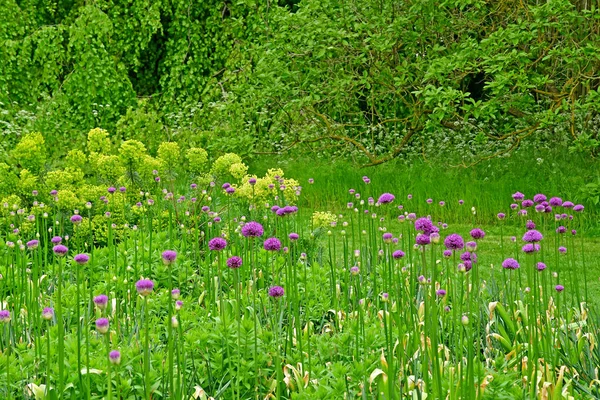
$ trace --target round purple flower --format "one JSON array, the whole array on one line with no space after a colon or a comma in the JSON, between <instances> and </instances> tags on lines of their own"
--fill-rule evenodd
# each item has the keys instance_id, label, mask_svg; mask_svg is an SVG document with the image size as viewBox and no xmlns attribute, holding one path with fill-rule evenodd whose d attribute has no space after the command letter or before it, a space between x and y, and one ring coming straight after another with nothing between
<instances>
[{"instance_id":1,"label":"round purple flower","mask_svg":"<svg viewBox=\"0 0 600 400\"><path fill-rule=\"evenodd\" d=\"M498 212L497 217L499 220L503 220L504 219L506 215L503 213L499 213Z\"/></svg>"},{"instance_id":2,"label":"round purple flower","mask_svg":"<svg viewBox=\"0 0 600 400\"><path fill-rule=\"evenodd\" d=\"M485 234L485 233L482 229L478 228L474 228L476 229L471 230L470 234L472 238L476 240L484 238Z\"/></svg>"},{"instance_id":3,"label":"round purple flower","mask_svg":"<svg viewBox=\"0 0 600 400\"><path fill-rule=\"evenodd\" d=\"M265 240L263 245L265 250L270 251L279 251L281 247L281 243L278 238L273 237Z\"/></svg>"},{"instance_id":4,"label":"round purple flower","mask_svg":"<svg viewBox=\"0 0 600 400\"><path fill-rule=\"evenodd\" d=\"M429 235L423 234L418 234L416 237L416 244L423 246L430 244L431 241Z\"/></svg>"},{"instance_id":5,"label":"round purple flower","mask_svg":"<svg viewBox=\"0 0 600 400\"><path fill-rule=\"evenodd\" d=\"M395 200L395 196L392 194L388 193L384 193L379 197L378 202L378 203L383 204L388 204L394 201Z\"/></svg>"},{"instance_id":6,"label":"round purple flower","mask_svg":"<svg viewBox=\"0 0 600 400\"><path fill-rule=\"evenodd\" d=\"M11 319L11 315L9 311L7 310L0 310L0 323L8 323Z\"/></svg>"},{"instance_id":7,"label":"round purple flower","mask_svg":"<svg viewBox=\"0 0 600 400\"><path fill-rule=\"evenodd\" d=\"M295 241L299 239L299 235L296 233L290 233L289 236L288 236L291 241Z\"/></svg>"},{"instance_id":8,"label":"round purple flower","mask_svg":"<svg viewBox=\"0 0 600 400\"><path fill-rule=\"evenodd\" d=\"M224 190L230 187L231 187L230 183L227 183L227 182L223 184L222 187Z\"/></svg>"},{"instance_id":9,"label":"round purple flower","mask_svg":"<svg viewBox=\"0 0 600 400\"><path fill-rule=\"evenodd\" d=\"M556 291L560 293L561 292L565 289L563 285L556 285L555 288Z\"/></svg>"},{"instance_id":10,"label":"round purple flower","mask_svg":"<svg viewBox=\"0 0 600 400\"><path fill-rule=\"evenodd\" d=\"M43 309L42 314L42 318L47 321L49 321L53 319L54 315L54 309L49 307L47 307Z\"/></svg>"},{"instance_id":11,"label":"round purple flower","mask_svg":"<svg viewBox=\"0 0 600 400\"><path fill-rule=\"evenodd\" d=\"M536 228L536 224L531 220L528 220L526 223L526 229L528 230L532 230Z\"/></svg>"},{"instance_id":12,"label":"round purple flower","mask_svg":"<svg viewBox=\"0 0 600 400\"><path fill-rule=\"evenodd\" d=\"M534 229L527 231L524 235L522 239L524 242L531 243L539 242L543 239L543 235L538 231Z\"/></svg>"},{"instance_id":13,"label":"round purple flower","mask_svg":"<svg viewBox=\"0 0 600 400\"><path fill-rule=\"evenodd\" d=\"M578 212L582 212L584 210L584 206L580 204L573 206L573 211Z\"/></svg>"},{"instance_id":14,"label":"round purple flower","mask_svg":"<svg viewBox=\"0 0 600 400\"><path fill-rule=\"evenodd\" d=\"M405 255L405 253L401 250L397 250L392 253L392 257L395 259L400 259L404 257Z\"/></svg>"},{"instance_id":15,"label":"round purple flower","mask_svg":"<svg viewBox=\"0 0 600 400\"><path fill-rule=\"evenodd\" d=\"M566 227L562 226L559 226L556 230L556 232L560 234L564 234L566 231Z\"/></svg>"},{"instance_id":16,"label":"round purple flower","mask_svg":"<svg viewBox=\"0 0 600 400\"><path fill-rule=\"evenodd\" d=\"M243 226L241 230L242 235L246 237L260 237L264 234L264 230L262 225L259 223L254 221L250 221Z\"/></svg>"},{"instance_id":17,"label":"round purple flower","mask_svg":"<svg viewBox=\"0 0 600 400\"><path fill-rule=\"evenodd\" d=\"M392 239L393 239L393 235L391 233L387 232L382 235L383 242L384 241L386 243L391 243Z\"/></svg>"},{"instance_id":18,"label":"round purple flower","mask_svg":"<svg viewBox=\"0 0 600 400\"><path fill-rule=\"evenodd\" d=\"M171 291L171 295L172 299L176 300L179 299L181 293L180 289L176 288L175 288Z\"/></svg>"},{"instance_id":19,"label":"round purple flower","mask_svg":"<svg viewBox=\"0 0 600 400\"><path fill-rule=\"evenodd\" d=\"M422 218L417 219L414 224L415 228L415 230L420 231L421 231L425 234L428 235L435 231L434 228L435 228L433 224L430 219L422 217Z\"/></svg>"},{"instance_id":20,"label":"round purple flower","mask_svg":"<svg viewBox=\"0 0 600 400\"><path fill-rule=\"evenodd\" d=\"M528 243L522 247L522 251L528 254L535 253L533 252L538 252L540 249L540 245L536 243Z\"/></svg>"},{"instance_id":21,"label":"round purple flower","mask_svg":"<svg viewBox=\"0 0 600 400\"><path fill-rule=\"evenodd\" d=\"M458 201L459 205L463 205L464 204L464 200L461 199Z\"/></svg>"},{"instance_id":22,"label":"round purple flower","mask_svg":"<svg viewBox=\"0 0 600 400\"><path fill-rule=\"evenodd\" d=\"M448 258L452 256L452 250L444 250L443 252L443 256L446 258Z\"/></svg>"},{"instance_id":23,"label":"round purple flower","mask_svg":"<svg viewBox=\"0 0 600 400\"><path fill-rule=\"evenodd\" d=\"M519 207L518 204L514 203L510 205L510 208L514 210L515 210Z\"/></svg>"},{"instance_id":24,"label":"round purple flower","mask_svg":"<svg viewBox=\"0 0 600 400\"><path fill-rule=\"evenodd\" d=\"M114 350L109 353L109 360L111 364L115 365L119 365L121 361L121 354L119 351L115 350Z\"/></svg>"},{"instance_id":25,"label":"round purple flower","mask_svg":"<svg viewBox=\"0 0 600 400\"><path fill-rule=\"evenodd\" d=\"M537 203L541 203L547 200L547 197L543 194L536 194L533 199L534 202Z\"/></svg>"},{"instance_id":26,"label":"round purple flower","mask_svg":"<svg viewBox=\"0 0 600 400\"><path fill-rule=\"evenodd\" d=\"M227 242L224 238L220 237L216 237L212 239L211 239L208 244L209 249L213 251L219 251L223 250L227 246Z\"/></svg>"},{"instance_id":27,"label":"round purple flower","mask_svg":"<svg viewBox=\"0 0 600 400\"><path fill-rule=\"evenodd\" d=\"M29 250L33 250L38 248L37 247L39 246L39 241L35 239L27 242L26 245Z\"/></svg>"},{"instance_id":28,"label":"round purple flower","mask_svg":"<svg viewBox=\"0 0 600 400\"><path fill-rule=\"evenodd\" d=\"M61 243L62 242L62 238L59 236L54 236L53 238L52 236L51 242L56 245Z\"/></svg>"},{"instance_id":29,"label":"round purple flower","mask_svg":"<svg viewBox=\"0 0 600 400\"><path fill-rule=\"evenodd\" d=\"M574 203L570 201L566 201L562 203L562 206L565 208L572 208L574 207Z\"/></svg>"},{"instance_id":30,"label":"round purple flower","mask_svg":"<svg viewBox=\"0 0 600 400\"><path fill-rule=\"evenodd\" d=\"M173 250L165 250L162 254L161 256L164 264L166 265L170 265L174 263L177 257L177 252Z\"/></svg>"},{"instance_id":31,"label":"round purple flower","mask_svg":"<svg viewBox=\"0 0 600 400\"><path fill-rule=\"evenodd\" d=\"M560 246L558 249L559 253L564 254L567 252L567 248L563 246Z\"/></svg>"},{"instance_id":32,"label":"round purple flower","mask_svg":"<svg viewBox=\"0 0 600 400\"><path fill-rule=\"evenodd\" d=\"M253 177L251 178L249 178L248 183L251 185L255 185L257 183L257 179Z\"/></svg>"},{"instance_id":33,"label":"round purple flower","mask_svg":"<svg viewBox=\"0 0 600 400\"><path fill-rule=\"evenodd\" d=\"M512 197L515 201L522 201L524 198L524 194L519 192L517 192L513 194Z\"/></svg>"},{"instance_id":34,"label":"round purple flower","mask_svg":"<svg viewBox=\"0 0 600 400\"><path fill-rule=\"evenodd\" d=\"M472 252L477 250L477 243L473 241L468 241L465 246L467 251Z\"/></svg>"},{"instance_id":35,"label":"round purple flower","mask_svg":"<svg viewBox=\"0 0 600 400\"><path fill-rule=\"evenodd\" d=\"M444 297L446 294L446 290L442 289L440 289L436 291L436 295L439 297Z\"/></svg>"},{"instance_id":36,"label":"round purple flower","mask_svg":"<svg viewBox=\"0 0 600 400\"><path fill-rule=\"evenodd\" d=\"M116 189L117 188L111 187L110 187L107 189L108 193L112 194L115 193Z\"/></svg>"},{"instance_id":37,"label":"round purple flower","mask_svg":"<svg viewBox=\"0 0 600 400\"><path fill-rule=\"evenodd\" d=\"M96 328L98 332L102 334L106 334L108 332L109 328L109 320L106 318L100 318L96 320Z\"/></svg>"},{"instance_id":38,"label":"round purple flower","mask_svg":"<svg viewBox=\"0 0 600 400\"><path fill-rule=\"evenodd\" d=\"M539 204L535 206L535 211L538 212L545 212L546 207L544 205L540 204Z\"/></svg>"},{"instance_id":39,"label":"round purple flower","mask_svg":"<svg viewBox=\"0 0 600 400\"><path fill-rule=\"evenodd\" d=\"M547 268L546 264L542 262L538 262L536 265L536 269L539 271L542 271L546 269Z\"/></svg>"},{"instance_id":40,"label":"round purple flower","mask_svg":"<svg viewBox=\"0 0 600 400\"><path fill-rule=\"evenodd\" d=\"M231 186L225 189L225 191L226 193L231 195L231 194L235 193L235 188Z\"/></svg>"},{"instance_id":41,"label":"round purple flower","mask_svg":"<svg viewBox=\"0 0 600 400\"><path fill-rule=\"evenodd\" d=\"M502 267L506 269L515 270L519 268L520 267L518 261L512 258L506 258L502 263Z\"/></svg>"},{"instance_id":42,"label":"round purple flower","mask_svg":"<svg viewBox=\"0 0 600 400\"><path fill-rule=\"evenodd\" d=\"M74 261L79 264L82 265L86 264L89 260L89 256L86 254L78 254L74 256Z\"/></svg>"},{"instance_id":43,"label":"round purple flower","mask_svg":"<svg viewBox=\"0 0 600 400\"><path fill-rule=\"evenodd\" d=\"M82 218L81 215L75 214L70 219L71 222L76 225L82 222Z\"/></svg>"},{"instance_id":44,"label":"round purple flower","mask_svg":"<svg viewBox=\"0 0 600 400\"><path fill-rule=\"evenodd\" d=\"M271 286L268 291L268 295L273 298L279 298L283 296L284 294L284 288L280 286Z\"/></svg>"},{"instance_id":45,"label":"round purple flower","mask_svg":"<svg viewBox=\"0 0 600 400\"><path fill-rule=\"evenodd\" d=\"M227 266L232 269L240 268L242 265L242 259L238 256L231 256L227 261Z\"/></svg>"},{"instance_id":46,"label":"round purple flower","mask_svg":"<svg viewBox=\"0 0 600 400\"><path fill-rule=\"evenodd\" d=\"M449 235L445 238L444 243L445 247L449 250L460 250L464 248L464 242L463 238L459 235L455 233Z\"/></svg>"},{"instance_id":47,"label":"round purple flower","mask_svg":"<svg viewBox=\"0 0 600 400\"><path fill-rule=\"evenodd\" d=\"M471 253L473 252L466 251L460 255L460 259L465 262L468 261L475 263L477 262L477 257L476 253Z\"/></svg>"},{"instance_id":48,"label":"round purple flower","mask_svg":"<svg viewBox=\"0 0 600 400\"><path fill-rule=\"evenodd\" d=\"M358 266L354 266L350 268L350 273L354 276L358 275L360 271L359 267Z\"/></svg>"},{"instance_id":49,"label":"round purple flower","mask_svg":"<svg viewBox=\"0 0 600 400\"><path fill-rule=\"evenodd\" d=\"M135 287L136 285L136 289L140 295L145 296L143 297L150 295L152 292L154 287L154 283L152 280L146 279L142 279L138 281L137 281Z\"/></svg>"},{"instance_id":50,"label":"round purple flower","mask_svg":"<svg viewBox=\"0 0 600 400\"><path fill-rule=\"evenodd\" d=\"M433 203L433 199L429 198L425 201L429 204L432 204Z\"/></svg>"},{"instance_id":51,"label":"round purple flower","mask_svg":"<svg viewBox=\"0 0 600 400\"><path fill-rule=\"evenodd\" d=\"M102 295L95 296L93 299L94 304L99 308L101 309L105 309L107 307L108 301L108 296L104 294L100 294Z\"/></svg>"},{"instance_id":52,"label":"round purple flower","mask_svg":"<svg viewBox=\"0 0 600 400\"><path fill-rule=\"evenodd\" d=\"M530 207L534 205L534 202L532 200L526 199L528 200L523 200L522 203L522 207L526 208Z\"/></svg>"},{"instance_id":53,"label":"round purple flower","mask_svg":"<svg viewBox=\"0 0 600 400\"><path fill-rule=\"evenodd\" d=\"M552 206L557 207L562 205L562 199L558 197L553 197L549 200L549 204Z\"/></svg>"},{"instance_id":54,"label":"round purple flower","mask_svg":"<svg viewBox=\"0 0 600 400\"><path fill-rule=\"evenodd\" d=\"M61 244L60 244L53 247L53 251L57 256L61 257L65 256L68 252L68 248L65 246Z\"/></svg>"},{"instance_id":55,"label":"round purple flower","mask_svg":"<svg viewBox=\"0 0 600 400\"><path fill-rule=\"evenodd\" d=\"M309 178L308 181L309 184L314 184L314 179L313 178Z\"/></svg>"}]
</instances>

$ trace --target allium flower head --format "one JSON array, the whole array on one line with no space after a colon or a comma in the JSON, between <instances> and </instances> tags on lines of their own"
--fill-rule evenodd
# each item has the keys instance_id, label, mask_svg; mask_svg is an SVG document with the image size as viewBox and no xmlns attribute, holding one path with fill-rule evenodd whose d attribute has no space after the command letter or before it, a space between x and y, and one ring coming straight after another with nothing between
<instances>
[{"instance_id":1,"label":"allium flower head","mask_svg":"<svg viewBox=\"0 0 600 400\"><path fill-rule=\"evenodd\" d=\"M444 241L444 244L448 250L460 250L464 248L464 242L463 238L459 235L455 233L454 233L447 236Z\"/></svg>"},{"instance_id":2,"label":"allium flower head","mask_svg":"<svg viewBox=\"0 0 600 400\"><path fill-rule=\"evenodd\" d=\"M524 198L524 194L519 192L517 192L513 194L512 197L515 201L522 201Z\"/></svg>"},{"instance_id":3,"label":"allium flower head","mask_svg":"<svg viewBox=\"0 0 600 400\"><path fill-rule=\"evenodd\" d=\"M358 266L354 266L350 268L350 273L354 276L358 275L360 271L359 267Z\"/></svg>"},{"instance_id":4,"label":"allium flower head","mask_svg":"<svg viewBox=\"0 0 600 400\"><path fill-rule=\"evenodd\" d=\"M68 252L68 248L65 246L61 244L60 244L53 247L53 251L57 256L61 257L65 256Z\"/></svg>"},{"instance_id":5,"label":"allium flower head","mask_svg":"<svg viewBox=\"0 0 600 400\"><path fill-rule=\"evenodd\" d=\"M272 237L265 240L263 245L265 250L270 251L279 251L281 247L281 243L278 238Z\"/></svg>"},{"instance_id":6,"label":"allium flower head","mask_svg":"<svg viewBox=\"0 0 600 400\"><path fill-rule=\"evenodd\" d=\"M164 264L166 265L170 265L174 263L177 257L177 252L173 250L165 250L162 254L161 256Z\"/></svg>"},{"instance_id":7,"label":"allium flower head","mask_svg":"<svg viewBox=\"0 0 600 400\"><path fill-rule=\"evenodd\" d=\"M8 323L11 319L11 315L9 311L7 310L0 310L0 323Z\"/></svg>"},{"instance_id":8,"label":"allium flower head","mask_svg":"<svg viewBox=\"0 0 600 400\"><path fill-rule=\"evenodd\" d=\"M146 279L142 279L138 281L137 281L135 287L136 285L136 289L140 295L145 296L143 297L150 295L152 292L154 287L154 283L152 280Z\"/></svg>"},{"instance_id":9,"label":"allium flower head","mask_svg":"<svg viewBox=\"0 0 600 400\"><path fill-rule=\"evenodd\" d=\"M289 236L288 236L291 241L295 241L299 239L299 235L296 233L290 233Z\"/></svg>"},{"instance_id":10,"label":"allium flower head","mask_svg":"<svg viewBox=\"0 0 600 400\"><path fill-rule=\"evenodd\" d=\"M522 251L528 254L531 254L540 250L540 245L536 243L527 243L522 247Z\"/></svg>"},{"instance_id":11,"label":"allium flower head","mask_svg":"<svg viewBox=\"0 0 600 400\"><path fill-rule=\"evenodd\" d=\"M477 257L476 253L471 253L473 252L466 251L460 255L460 259L465 262L468 261L475 263L477 262Z\"/></svg>"},{"instance_id":12,"label":"allium flower head","mask_svg":"<svg viewBox=\"0 0 600 400\"><path fill-rule=\"evenodd\" d=\"M82 218L81 215L76 214L72 216L71 215L70 221L74 224L80 224L82 222Z\"/></svg>"},{"instance_id":13,"label":"allium flower head","mask_svg":"<svg viewBox=\"0 0 600 400\"><path fill-rule=\"evenodd\" d=\"M108 332L109 328L109 320L106 318L100 318L95 321L97 331L102 334L106 334Z\"/></svg>"},{"instance_id":14,"label":"allium flower head","mask_svg":"<svg viewBox=\"0 0 600 400\"><path fill-rule=\"evenodd\" d=\"M388 193L384 193L379 197L378 202L378 203L383 204L388 204L394 201L395 200L395 196L392 194Z\"/></svg>"},{"instance_id":15,"label":"allium flower head","mask_svg":"<svg viewBox=\"0 0 600 400\"><path fill-rule=\"evenodd\" d=\"M580 204L573 206L573 211L578 212L582 212L584 210L584 206Z\"/></svg>"},{"instance_id":16,"label":"allium flower head","mask_svg":"<svg viewBox=\"0 0 600 400\"><path fill-rule=\"evenodd\" d=\"M526 208L530 207L534 205L534 202L532 200L526 199L528 200L523 200L522 203L522 207Z\"/></svg>"},{"instance_id":17,"label":"allium flower head","mask_svg":"<svg viewBox=\"0 0 600 400\"><path fill-rule=\"evenodd\" d=\"M443 256L446 258L448 258L452 256L452 250L448 250L448 249L443 251Z\"/></svg>"},{"instance_id":18,"label":"allium flower head","mask_svg":"<svg viewBox=\"0 0 600 400\"><path fill-rule=\"evenodd\" d=\"M546 269L547 268L546 264L542 262L538 262L536 265L536 269L539 271L542 271Z\"/></svg>"},{"instance_id":19,"label":"allium flower head","mask_svg":"<svg viewBox=\"0 0 600 400\"><path fill-rule=\"evenodd\" d=\"M220 237L216 237L212 239L211 239L208 244L209 249L213 251L219 251L223 250L227 246L227 242L224 238Z\"/></svg>"},{"instance_id":20,"label":"allium flower head","mask_svg":"<svg viewBox=\"0 0 600 400\"><path fill-rule=\"evenodd\" d=\"M539 242L543 239L543 235L538 231L534 229L531 229L525 233L522 239L524 242L531 243Z\"/></svg>"},{"instance_id":21,"label":"allium flower head","mask_svg":"<svg viewBox=\"0 0 600 400\"><path fill-rule=\"evenodd\" d=\"M474 228L476 229L471 230L470 234L472 238L476 240L484 238L485 234L485 233L482 229L478 228Z\"/></svg>"},{"instance_id":22,"label":"allium flower head","mask_svg":"<svg viewBox=\"0 0 600 400\"><path fill-rule=\"evenodd\" d=\"M446 294L446 290L442 289L439 289L436 291L436 295L439 297L444 297Z\"/></svg>"},{"instance_id":23,"label":"allium flower head","mask_svg":"<svg viewBox=\"0 0 600 400\"><path fill-rule=\"evenodd\" d=\"M42 314L42 318L47 321L49 321L53 319L54 315L54 309L49 307L47 307L43 309Z\"/></svg>"},{"instance_id":24,"label":"allium flower head","mask_svg":"<svg viewBox=\"0 0 600 400\"><path fill-rule=\"evenodd\" d=\"M284 294L284 288L280 286L271 286L268 291L268 295L273 298L279 298L283 296Z\"/></svg>"},{"instance_id":25,"label":"allium flower head","mask_svg":"<svg viewBox=\"0 0 600 400\"><path fill-rule=\"evenodd\" d=\"M499 213L498 212L497 217L499 220L503 220L504 219L506 215L503 213Z\"/></svg>"},{"instance_id":26,"label":"allium flower head","mask_svg":"<svg viewBox=\"0 0 600 400\"><path fill-rule=\"evenodd\" d=\"M227 261L227 266L232 269L236 269L241 267L242 265L242 259L238 256L231 256Z\"/></svg>"},{"instance_id":27,"label":"allium flower head","mask_svg":"<svg viewBox=\"0 0 600 400\"><path fill-rule=\"evenodd\" d=\"M566 227L562 226L559 226L556 230L556 232L560 234L564 234L566 231Z\"/></svg>"},{"instance_id":28,"label":"allium flower head","mask_svg":"<svg viewBox=\"0 0 600 400\"><path fill-rule=\"evenodd\" d=\"M543 194L536 194L533 199L534 202L537 203L541 203L547 200L547 197Z\"/></svg>"},{"instance_id":29,"label":"allium flower head","mask_svg":"<svg viewBox=\"0 0 600 400\"><path fill-rule=\"evenodd\" d=\"M435 228L436 228L433 224L430 219L422 217L422 218L417 219L414 224L415 228L417 231L421 231L426 235L428 235L435 231L434 227Z\"/></svg>"},{"instance_id":30,"label":"allium flower head","mask_svg":"<svg viewBox=\"0 0 600 400\"><path fill-rule=\"evenodd\" d=\"M416 244L423 246L430 244L431 241L429 235L425 234L418 234L416 237Z\"/></svg>"},{"instance_id":31,"label":"allium flower head","mask_svg":"<svg viewBox=\"0 0 600 400\"><path fill-rule=\"evenodd\" d=\"M565 254L566 252L567 254L567 248L562 246L561 245L558 249L559 253Z\"/></svg>"},{"instance_id":32,"label":"allium flower head","mask_svg":"<svg viewBox=\"0 0 600 400\"><path fill-rule=\"evenodd\" d=\"M549 200L549 204L552 206L557 207L562 205L562 199L558 197L553 197Z\"/></svg>"},{"instance_id":33,"label":"allium flower head","mask_svg":"<svg viewBox=\"0 0 600 400\"><path fill-rule=\"evenodd\" d=\"M572 208L574 207L574 203L570 201L566 201L562 203L562 207L567 208Z\"/></svg>"},{"instance_id":34,"label":"allium flower head","mask_svg":"<svg viewBox=\"0 0 600 400\"><path fill-rule=\"evenodd\" d=\"M86 254L81 253L83 254L78 254L74 256L74 261L79 264L82 265L87 264L89 260L89 256Z\"/></svg>"},{"instance_id":35,"label":"allium flower head","mask_svg":"<svg viewBox=\"0 0 600 400\"><path fill-rule=\"evenodd\" d=\"M249 221L251 222L247 222L242 228L241 231L243 236L248 237L260 237L264 234L264 230L262 225L260 223L253 221Z\"/></svg>"},{"instance_id":36,"label":"allium flower head","mask_svg":"<svg viewBox=\"0 0 600 400\"><path fill-rule=\"evenodd\" d=\"M561 292L565 289L563 285L556 285L555 288L556 291L560 293Z\"/></svg>"},{"instance_id":37,"label":"allium flower head","mask_svg":"<svg viewBox=\"0 0 600 400\"><path fill-rule=\"evenodd\" d=\"M502 263L502 267L506 269L515 270L519 268L520 266L516 259L510 258L506 258Z\"/></svg>"},{"instance_id":38,"label":"allium flower head","mask_svg":"<svg viewBox=\"0 0 600 400\"><path fill-rule=\"evenodd\" d=\"M56 244L60 244L62 242L62 238L59 236L54 236L53 238L52 236L51 242L56 245Z\"/></svg>"},{"instance_id":39,"label":"allium flower head","mask_svg":"<svg viewBox=\"0 0 600 400\"><path fill-rule=\"evenodd\" d=\"M470 241L466 243L466 250L470 252L476 251L477 249L477 243L473 241Z\"/></svg>"},{"instance_id":40,"label":"allium flower head","mask_svg":"<svg viewBox=\"0 0 600 400\"><path fill-rule=\"evenodd\" d=\"M526 223L526 229L531 230L535 229L536 228L536 224L531 220L528 220Z\"/></svg>"},{"instance_id":41,"label":"allium flower head","mask_svg":"<svg viewBox=\"0 0 600 400\"><path fill-rule=\"evenodd\" d=\"M391 233L387 232L382 235L383 242L384 241L386 243L391 243L393 238L393 235Z\"/></svg>"},{"instance_id":42,"label":"allium flower head","mask_svg":"<svg viewBox=\"0 0 600 400\"><path fill-rule=\"evenodd\" d=\"M27 242L26 245L29 250L33 250L38 248L37 247L39 246L39 241L35 239Z\"/></svg>"},{"instance_id":43,"label":"allium flower head","mask_svg":"<svg viewBox=\"0 0 600 400\"><path fill-rule=\"evenodd\" d=\"M109 353L109 360L111 364L115 365L119 365L121 362L121 354L118 350L114 350Z\"/></svg>"},{"instance_id":44,"label":"allium flower head","mask_svg":"<svg viewBox=\"0 0 600 400\"><path fill-rule=\"evenodd\" d=\"M405 255L405 253L401 250L397 250L392 253L392 257L395 259L400 259L404 257Z\"/></svg>"}]
</instances>

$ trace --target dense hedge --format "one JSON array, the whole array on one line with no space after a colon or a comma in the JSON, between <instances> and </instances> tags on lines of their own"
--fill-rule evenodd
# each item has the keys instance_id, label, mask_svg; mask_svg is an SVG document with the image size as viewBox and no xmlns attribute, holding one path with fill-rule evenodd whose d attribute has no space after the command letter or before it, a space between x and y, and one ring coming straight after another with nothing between
<instances>
[{"instance_id":1,"label":"dense hedge","mask_svg":"<svg viewBox=\"0 0 600 400\"><path fill-rule=\"evenodd\" d=\"M307 0L276 3L256 1L123 0L86 2L63 0L7 0L0 5L0 102L3 151L11 147L22 133L41 131L52 152L64 153L65 140L82 148L89 128L102 127L113 133L116 142L139 137L154 154L160 141L177 139L218 152L235 151L243 155L301 148L325 147L327 151L357 155L367 164L375 164L412 152L439 152L442 147L465 145L464 164L517 148L522 142L542 133L543 141L558 137L577 150L596 152L598 145L600 42L600 21L597 0L557 0L542 2L530 0L416 0L400 2L387 0Z\"/></svg>"}]
</instances>

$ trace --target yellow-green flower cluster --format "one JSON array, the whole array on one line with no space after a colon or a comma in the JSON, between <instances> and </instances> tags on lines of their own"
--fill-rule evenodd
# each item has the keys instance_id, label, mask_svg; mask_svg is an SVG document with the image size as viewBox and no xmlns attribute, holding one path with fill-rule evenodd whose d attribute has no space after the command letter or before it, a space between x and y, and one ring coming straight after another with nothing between
<instances>
[{"instance_id":1,"label":"yellow-green flower cluster","mask_svg":"<svg viewBox=\"0 0 600 400\"><path fill-rule=\"evenodd\" d=\"M65 160L65 166L70 168L77 169L81 169L87 162L87 156L83 151L79 150L72 150L67 153Z\"/></svg>"},{"instance_id":2,"label":"yellow-green flower cluster","mask_svg":"<svg viewBox=\"0 0 600 400\"><path fill-rule=\"evenodd\" d=\"M180 155L180 150L179 145L175 142L164 142L159 145L158 151L158 158L161 163L162 171L172 173L176 168Z\"/></svg>"},{"instance_id":3,"label":"yellow-green flower cluster","mask_svg":"<svg viewBox=\"0 0 600 400\"><path fill-rule=\"evenodd\" d=\"M283 170L279 169L269 169L264 177L258 178L252 175L248 175L243 178L242 183L236 190L236 196L243 198L254 204L264 203L270 201L277 195L281 197L283 195L284 199L287 204L295 204L297 199L296 188L299 184L296 180L283 178L284 174ZM255 185L250 185L249 180L251 177L256 179ZM280 187L285 185L285 189L281 192Z\"/></svg>"},{"instance_id":4,"label":"yellow-green flower cluster","mask_svg":"<svg viewBox=\"0 0 600 400\"><path fill-rule=\"evenodd\" d=\"M88 134L88 138L87 147L89 152L92 153L106 154L110 152L111 145L108 132L106 130L99 128L93 128Z\"/></svg>"},{"instance_id":5,"label":"yellow-green flower cluster","mask_svg":"<svg viewBox=\"0 0 600 400\"><path fill-rule=\"evenodd\" d=\"M31 133L24 136L15 147L12 152L12 156L20 166L33 172L40 172L45 164L46 158L45 142L41 133Z\"/></svg>"},{"instance_id":6,"label":"yellow-green flower cluster","mask_svg":"<svg viewBox=\"0 0 600 400\"><path fill-rule=\"evenodd\" d=\"M143 160L146 155L146 149L143 143L139 141L135 140L127 140L121 144L119 149L119 153L121 160L123 164L127 169L131 168L135 171L138 169Z\"/></svg>"},{"instance_id":7,"label":"yellow-green flower cluster","mask_svg":"<svg viewBox=\"0 0 600 400\"><path fill-rule=\"evenodd\" d=\"M211 168L211 173L220 179L227 179L231 174L230 169L233 164L243 163L241 157L234 153L227 153L222 156L216 159Z\"/></svg>"},{"instance_id":8,"label":"yellow-green flower cluster","mask_svg":"<svg viewBox=\"0 0 600 400\"><path fill-rule=\"evenodd\" d=\"M198 175L205 171L208 160L208 154L206 150L202 148L198 148L194 147L187 150L186 152L186 156L188 163L188 168L194 175Z\"/></svg>"},{"instance_id":9,"label":"yellow-green flower cluster","mask_svg":"<svg viewBox=\"0 0 600 400\"><path fill-rule=\"evenodd\" d=\"M336 215L328 211L322 212L324 211L315 211L312 216L312 223L314 228L323 228L330 227L332 223L337 221Z\"/></svg>"},{"instance_id":10,"label":"yellow-green flower cluster","mask_svg":"<svg viewBox=\"0 0 600 400\"><path fill-rule=\"evenodd\" d=\"M29 196L32 192L38 188L38 177L28 170L24 169L20 171L20 178L17 187L20 195L25 196Z\"/></svg>"},{"instance_id":11,"label":"yellow-green flower cluster","mask_svg":"<svg viewBox=\"0 0 600 400\"><path fill-rule=\"evenodd\" d=\"M19 181L17 177L11 170L8 164L4 163L0 163L0 195L7 195L15 192L18 182Z\"/></svg>"}]
</instances>

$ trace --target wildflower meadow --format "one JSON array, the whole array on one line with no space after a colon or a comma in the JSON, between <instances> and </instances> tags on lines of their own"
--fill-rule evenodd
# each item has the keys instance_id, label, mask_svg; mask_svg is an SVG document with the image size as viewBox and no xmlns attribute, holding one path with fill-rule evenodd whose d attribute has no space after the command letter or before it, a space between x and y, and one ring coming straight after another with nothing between
<instances>
[{"instance_id":1,"label":"wildflower meadow","mask_svg":"<svg viewBox=\"0 0 600 400\"><path fill-rule=\"evenodd\" d=\"M47 167L42 134L25 135L17 145L18 167L4 163L0 180L0 398L7 399L586 399L600 398L598 243L594 240L595 212L560 192L537 192L513 179L508 192L494 193L493 202L481 203L484 194L460 192L455 186L441 199L438 187L414 179L396 183L375 174L350 174L333 184L323 176L330 174L306 166L297 172L273 166L258 174L234 152L211 158L205 149L163 141L153 157L142 142L131 139L114 146L107 130L92 129L84 149L74 149Z\"/></svg>"}]
</instances>

